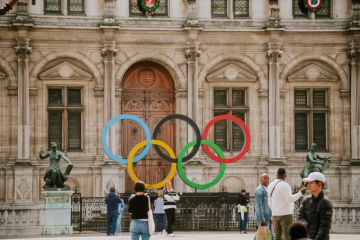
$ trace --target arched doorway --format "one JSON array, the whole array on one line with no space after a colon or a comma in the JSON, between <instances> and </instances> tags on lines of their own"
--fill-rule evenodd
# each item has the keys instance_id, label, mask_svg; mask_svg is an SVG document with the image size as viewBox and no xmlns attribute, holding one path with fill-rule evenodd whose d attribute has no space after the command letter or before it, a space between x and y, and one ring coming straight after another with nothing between
<instances>
[{"instance_id":1,"label":"arched doorway","mask_svg":"<svg viewBox=\"0 0 360 240\"><path fill-rule=\"evenodd\" d=\"M122 109L122 114L133 114L138 116L144 120L148 125L152 133L158 121L170 114L175 113L174 85L173 78L165 68L159 64L153 62L145 61L134 64L126 73L123 80L122 85L123 92L121 97ZM155 183L164 179L167 175L171 165L166 161L161 159L152 146L150 151L145 157L134 165L134 170L137 176L146 183ZM122 124L121 140L122 144L122 156L127 156L131 150L136 144L145 139L143 128L137 123L126 119ZM175 124L172 122L167 122L162 127L157 139L161 139L175 150ZM125 185L125 192L132 192L134 184L127 174Z\"/></svg>"}]
</instances>

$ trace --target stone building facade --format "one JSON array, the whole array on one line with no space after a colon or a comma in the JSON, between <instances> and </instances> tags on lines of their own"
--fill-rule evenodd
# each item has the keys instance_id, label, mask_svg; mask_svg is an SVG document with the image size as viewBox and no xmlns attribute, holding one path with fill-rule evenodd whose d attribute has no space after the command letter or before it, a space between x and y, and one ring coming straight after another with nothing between
<instances>
[{"instance_id":1,"label":"stone building facade","mask_svg":"<svg viewBox=\"0 0 360 240\"><path fill-rule=\"evenodd\" d=\"M75 166L67 183L70 187L79 189L83 196L102 196L113 185L122 193L131 189L131 180L127 177L126 167L115 163L105 155L101 142L102 129L105 123L118 114L131 113L142 117L152 129L160 119L171 113L187 115L196 122L201 131L213 116L223 113L229 113L242 117L251 131L251 149L241 161L229 165L221 182L207 191L214 192L237 192L244 188L253 194L260 174L268 171L273 179L279 166L287 168L289 183L293 186L300 184L300 173L305 163L305 153L313 141L318 143L320 155L331 156L332 163L327 172L329 196L335 203L348 207L346 216L355 223L360 221L360 204L360 4L358 0L328 0L326 6L318 13L301 13L296 0L161 0L160 7L153 16L146 16L140 12L134 0L84 0L69 2L65 0L37 0L34 6L31 1L19 0L16 7L0 19L0 187L0 203L4 206L36 206L42 204L43 176L49 163L38 158L40 148L46 148L51 140L57 141ZM126 156L131 148L143 138L141 127L129 121L124 121L110 129L108 144L115 154ZM244 139L242 133L228 121L215 125L216 130L209 137L224 149L226 157L236 156ZM218 174L219 166L201 151L183 167L189 179L199 182L208 182ZM137 165L137 174L149 181L161 181L170 167L152 151L146 161L142 160ZM159 138L165 139L177 152L193 137L192 129L179 122L165 127ZM194 192L175 176L175 188L179 191ZM8 1L0 0L0 8Z\"/></svg>"}]
</instances>

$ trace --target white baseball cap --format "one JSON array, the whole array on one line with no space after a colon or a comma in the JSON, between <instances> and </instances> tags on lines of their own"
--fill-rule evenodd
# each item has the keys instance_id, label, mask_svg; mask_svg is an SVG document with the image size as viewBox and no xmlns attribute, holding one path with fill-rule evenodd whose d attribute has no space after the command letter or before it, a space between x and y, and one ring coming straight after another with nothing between
<instances>
[{"instance_id":1,"label":"white baseball cap","mask_svg":"<svg viewBox=\"0 0 360 240\"><path fill-rule=\"evenodd\" d=\"M318 172L313 172L311 173L310 173L308 177L303 179L304 182L321 181L320 182L326 183L326 178L322 173Z\"/></svg>"}]
</instances>

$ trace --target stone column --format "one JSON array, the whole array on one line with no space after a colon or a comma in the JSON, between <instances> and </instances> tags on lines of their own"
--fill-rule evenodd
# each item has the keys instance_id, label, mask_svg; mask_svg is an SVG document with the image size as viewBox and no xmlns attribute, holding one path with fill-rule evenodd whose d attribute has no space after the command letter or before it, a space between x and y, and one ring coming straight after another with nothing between
<instances>
[{"instance_id":1,"label":"stone column","mask_svg":"<svg viewBox=\"0 0 360 240\"><path fill-rule=\"evenodd\" d=\"M104 41L104 47L102 50L102 55L104 58L104 124L106 124L111 118L115 117L115 103L116 105L115 98L115 62L114 58L117 54L117 50L115 47L115 41ZM115 127L111 127L109 131L108 145L115 155L116 151L118 145L117 142Z\"/></svg>"},{"instance_id":2,"label":"stone column","mask_svg":"<svg viewBox=\"0 0 360 240\"><path fill-rule=\"evenodd\" d=\"M28 0L18 0L17 3L17 8L16 15L18 16L22 15L20 16L28 16L28 11L27 7L28 5Z\"/></svg>"},{"instance_id":3,"label":"stone column","mask_svg":"<svg viewBox=\"0 0 360 240\"><path fill-rule=\"evenodd\" d=\"M268 93L269 101L269 146L269 157L270 161L273 160L280 159L280 98L279 73L279 58L281 57L281 53L280 46L272 43L268 43L268 49L267 56L269 60L268 67L269 75L268 73L269 82L268 80L269 86L269 95Z\"/></svg>"},{"instance_id":4,"label":"stone column","mask_svg":"<svg viewBox=\"0 0 360 240\"><path fill-rule=\"evenodd\" d=\"M185 50L185 54L187 61L187 80L188 90L187 88L188 96L188 105L187 103L188 111L188 117L192 118L197 124L198 118L198 64L198 57L200 56L200 52L197 46L190 46ZM192 140L193 138L193 131L191 127L188 127L188 140Z\"/></svg>"},{"instance_id":5,"label":"stone column","mask_svg":"<svg viewBox=\"0 0 360 240\"><path fill-rule=\"evenodd\" d=\"M114 10L115 8L115 4L116 0L105 0L104 7L104 17L103 22L106 24L110 24L114 23L114 18L115 14Z\"/></svg>"},{"instance_id":6,"label":"stone column","mask_svg":"<svg viewBox=\"0 0 360 240\"><path fill-rule=\"evenodd\" d=\"M30 162L30 132L29 93L29 77L28 66L29 56L31 52L31 47L29 47L29 43L30 39L22 39L17 41L18 45L15 46L15 52L17 56L17 63L18 93L18 157L17 162Z\"/></svg>"},{"instance_id":7,"label":"stone column","mask_svg":"<svg viewBox=\"0 0 360 240\"><path fill-rule=\"evenodd\" d=\"M352 163L360 163L360 46L354 47L354 43L351 43L349 53L350 58L351 78L351 155Z\"/></svg>"}]
</instances>

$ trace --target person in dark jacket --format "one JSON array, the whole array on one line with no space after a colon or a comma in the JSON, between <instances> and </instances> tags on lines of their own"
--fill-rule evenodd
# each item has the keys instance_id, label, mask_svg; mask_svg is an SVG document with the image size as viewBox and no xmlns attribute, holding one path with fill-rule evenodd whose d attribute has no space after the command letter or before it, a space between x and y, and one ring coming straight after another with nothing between
<instances>
[{"instance_id":1,"label":"person in dark jacket","mask_svg":"<svg viewBox=\"0 0 360 240\"><path fill-rule=\"evenodd\" d=\"M247 206L249 202L249 198L247 194L245 189L242 189L239 196L237 204L237 210L239 217L239 221L240 233L247 233L246 228L247 228L248 216L248 208Z\"/></svg>"},{"instance_id":2,"label":"person in dark jacket","mask_svg":"<svg viewBox=\"0 0 360 240\"><path fill-rule=\"evenodd\" d=\"M117 220L118 216L118 206L120 202L120 198L119 197L115 192L115 188L113 187L111 187L109 192L105 199L105 203L107 204L107 234L108 236L113 235L115 235L116 225Z\"/></svg>"},{"instance_id":3,"label":"person in dark jacket","mask_svg":"<svg viewBox=\"0 0 360 240\"><path fill-rule=\"evenodd\" d=\"M298 220L303 222L307 229L308 233L310 239L319 240L328 240L331 227L331 223L333 211L333 207L331 202L324 196L323 189L326 182L326 178L322 173L318 172L312 172L308 177L303 179L312 195L304 200L301 207L299 211Z\"/></svg>"},{"instance_id":4,"label":"person in dark jacket","mask_svg":"<svg viewBox=\"0 0 360 240\"><path fill-rule=\"evenodd\" d=\"M131 240L139 240L141 235L141 240L149 240L150 238L148 223L149 200L149 197L145 193L145 185L142 181L135 182L134 188L135 194L131 195L128 202L128 209L131 214L131 218L130 229Z\"/></svg>"}]
</instances>

